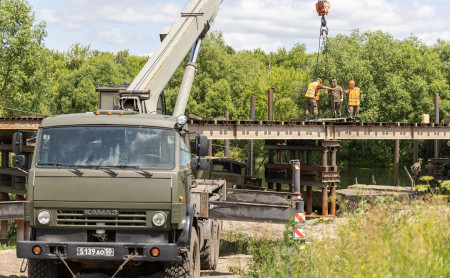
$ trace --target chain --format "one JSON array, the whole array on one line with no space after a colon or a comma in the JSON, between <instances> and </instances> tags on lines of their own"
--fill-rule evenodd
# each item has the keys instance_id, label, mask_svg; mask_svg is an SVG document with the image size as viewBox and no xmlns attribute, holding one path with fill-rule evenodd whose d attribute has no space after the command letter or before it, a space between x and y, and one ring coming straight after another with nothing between
<instances>
[{"instance_id":1,"label":"chain","mask_svg":"<svg viewBox=\"0 0 450 278\"><path fill-rule=\"evenodd\" d=\"M73 278L76 278L76 276L70 268L68 264L64 259L58 249L55 253L60 259L69 271L71 274Z\"/></svg>"},{"instance_id":2,"label":"chain","mask_svg":"<svg viewBox=\"0 0 450 278\"><path fill-rule=\"evenodd\" d=\"M135 253L129 256L128 257L119 267L111 278L115 278L115 277L119 272L123 270L123 268L128 262L132 260L138 256L138 254L136 251Z\"/></svg>"}]
</instances>

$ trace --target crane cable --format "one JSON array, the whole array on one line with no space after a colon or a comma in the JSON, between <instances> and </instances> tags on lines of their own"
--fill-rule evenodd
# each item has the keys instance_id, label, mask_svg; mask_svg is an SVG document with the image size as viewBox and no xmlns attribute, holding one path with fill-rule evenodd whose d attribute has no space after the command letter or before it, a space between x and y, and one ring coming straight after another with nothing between
<instances>
[{"instance_id":1,"label":"crane cable","mask_svg":"<svg viewBox=\"0 0 450 278\"><path fill-rule=\"evenodd\" d=\"M319 64L320 51L323 44L323 50L325 54L325 69L328 73L331 78L331 68L329 64L328 56L329 48L330 50L330 45L328 37L328 29L327 22L325 16L328 12L331 6L327 1L319 1L316 5L316 9L319 15L322 16L321 21L318 49L317 53L316 64L314 72L316 78L318 74Z\"/></svg>"}]
</instances>

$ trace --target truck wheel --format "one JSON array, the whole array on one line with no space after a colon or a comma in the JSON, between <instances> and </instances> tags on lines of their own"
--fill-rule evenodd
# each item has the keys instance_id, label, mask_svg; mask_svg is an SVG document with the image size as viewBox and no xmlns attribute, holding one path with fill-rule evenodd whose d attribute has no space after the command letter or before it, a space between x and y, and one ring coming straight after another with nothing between
<instances>
[{"instance_id":1,"label":"truck wheel","mask_svg":"<svg viewBox=\"0 0 450 278\"><path fill-rule=\"evenodd\" d=\"M200 278L200 255L199 244L196 229L192 227L191 230L190 247L190 251L187 259L185 259L181 262L170 263L166 263L164 267L165 277L184 278Z\"/></svg>"},{"instance_id":2,"label":"truck wheel","mask_svg":"<svg viewBox=\"0 0 450 278\"><path fill-rule=\"evenodd\" d=\"M29 259L28 262L28 278L40 278L57 277L57 265L53 263L53 262L49 260Z\"/></svg>"},{"instance_id":3,"label":"truck wheel","mask_svg":"<svg viewBox=\"0 0 450 278\"><path fill-rule=\"evenodd\" d=\"M210 220L213 221L212 226L211 236L212 238L208 240L205 240L204 246L201 252L201 270L216 270L217 266L219 254L220 234L219 236L220 230L220 222L216 220Z\"/></svg>"}]
</instances>

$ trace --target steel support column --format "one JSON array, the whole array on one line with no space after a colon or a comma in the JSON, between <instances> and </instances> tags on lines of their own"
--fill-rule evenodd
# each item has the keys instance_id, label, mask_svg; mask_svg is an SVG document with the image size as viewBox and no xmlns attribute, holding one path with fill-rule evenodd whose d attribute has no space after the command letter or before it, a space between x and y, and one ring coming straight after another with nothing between
<instances>
[{"instance_id":1,"label":"steel support column","mask_svg":"<svg viewBox=\"0 0 450 278\"><path fill-rule=\"evenodd\" d=\"M400 144L400 140L398 139L395 140L394 153L394 186L398 186L399 170L399 162Z\"/></svg>"}]
</instances>

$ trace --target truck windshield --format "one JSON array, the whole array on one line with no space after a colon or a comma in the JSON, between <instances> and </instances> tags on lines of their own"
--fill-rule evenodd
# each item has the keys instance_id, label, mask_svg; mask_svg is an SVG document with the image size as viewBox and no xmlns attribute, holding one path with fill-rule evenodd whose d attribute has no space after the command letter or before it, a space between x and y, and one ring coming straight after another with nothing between
<instances>
[{"instance_id":1,"label":"truck windshield","mask_svg":"<svg viewBox=\"0 0 450 278\"><path fill-rule=\"evenodd\" d=\"M46 128L42 130L40 140L37 161L37 166L47 166L90 167L130 167L160 169L170 169L174 168L175 135L174 131L170 130L144 127L128 127L80 126L73 127Z\"/></svg>"}]
</instances>

